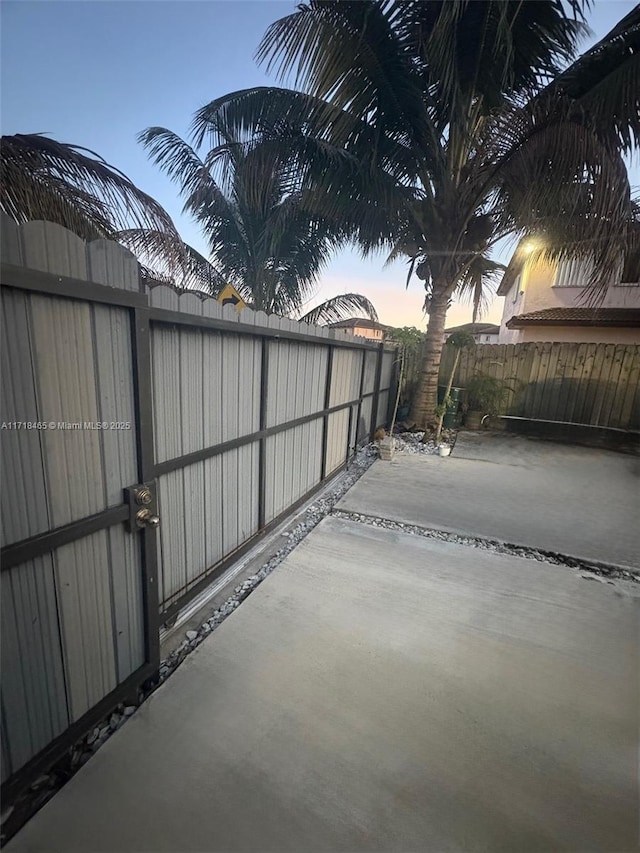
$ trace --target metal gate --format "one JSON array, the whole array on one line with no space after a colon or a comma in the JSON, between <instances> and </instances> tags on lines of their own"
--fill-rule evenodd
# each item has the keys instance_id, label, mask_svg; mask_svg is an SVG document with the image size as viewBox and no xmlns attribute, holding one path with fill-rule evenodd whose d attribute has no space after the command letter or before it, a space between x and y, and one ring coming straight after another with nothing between
<instances>
[{"instance_id":1,"label":"metal gate","mask_svg":"<svg viewBox=\"0 0 640 853\"><path fill-rule=\"evenodd\" d=\"M3 218L2 270L2 507L2 795L8 798L39 773L120 702L136 697L138 687L158 670L159 654L156 536L154 528L131 520L131 507L124 489L151 481L153 439L149 385L149 326L146 296L139 292L138 265L129 253L112 243L100 241L87 245L66 230L47 223L33 222L19 228Z\"/></svg>"},{"instance_id":2,"label":"metal gate","mask_svg":"<svg viewBox=\"0 0 640 853\"><path fill-rule=\"evenodd\" d=\"M395 349L248 309L241 316L233 307L161 286L143 294L136 259L119 245L102 240L87 244L63 228L39 221L18 226L3 217L2 242L2 513L2 794L9 799L121 702L126 702L159 669L159 628L258 540L345 466L357 445L370 439L393 403Z\"/></svg>"}]
</instances>

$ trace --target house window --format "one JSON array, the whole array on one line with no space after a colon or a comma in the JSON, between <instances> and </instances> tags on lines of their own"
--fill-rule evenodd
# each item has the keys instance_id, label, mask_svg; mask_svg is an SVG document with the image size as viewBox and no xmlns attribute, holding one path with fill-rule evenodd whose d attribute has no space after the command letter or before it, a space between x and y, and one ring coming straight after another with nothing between
<instances>
[{"instance_id":1,"label":"house window","mask_svg":"<svg viewBox=\"0 0 640 853\"><path fill-rule=\"evenodd\" d=\"M621 278L620 285L635 286L640 285L640 249L626 253Z\"/></svg>"},{"instance_id":2,"label":"house window","mask_svg":"<svg viewBox=\"0 0 640 853\"><path fill-rule=\"evenodd\" d=\"M513 303L516 303L520 295L520 288L522 275L520 273L516 278L514 282L513 289Z\"/></svg>"},{"instance_id":3,"label":"house window","mask_svg":"<svg viewBox=\"0 0 640 853\"><path fill-rule=\"evenodd\" d=\"M490 342L491 340L491 336L487 335L485 337L485 342Z\"/></svg>"},{"instance_id":4,"label":"house window","mask_svg":"<svg viewBox=\"0 0 640 853\"><path fill-rule=\"evenodd\" d=\"M593 261L586 258L576 258L569 260L563 260L559 262L553 286L558 287L586 287L593 268Z\"/></svg>"}]
</instances>

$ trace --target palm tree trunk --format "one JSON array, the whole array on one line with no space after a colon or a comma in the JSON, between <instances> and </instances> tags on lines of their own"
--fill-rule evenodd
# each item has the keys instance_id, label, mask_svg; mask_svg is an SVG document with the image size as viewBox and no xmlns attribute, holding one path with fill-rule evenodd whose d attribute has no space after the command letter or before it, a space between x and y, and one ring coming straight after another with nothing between
<instances>
[{"instance_id":1,"label":"palm tree trunk","mask_svg":"<svg viewBox=\"0 0 640 853\"><path fill-rule=\"evenodd\" d=\"M444 340L444 332L449 296L445 294L434 295L431 300L429 319L422 356L419 385L413 401L409 420L421 429L427 429L428 425L436 425L437 389L440 364Z\"/></svg>"}]
</instances>

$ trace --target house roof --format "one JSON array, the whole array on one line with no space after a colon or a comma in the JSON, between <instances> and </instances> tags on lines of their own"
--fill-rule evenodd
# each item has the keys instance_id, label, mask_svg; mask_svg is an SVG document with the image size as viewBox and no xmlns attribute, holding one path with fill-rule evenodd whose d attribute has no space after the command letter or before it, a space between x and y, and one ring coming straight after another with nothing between
<instances>
[{"instance_id":1,"label":"house roof","mask_svg":"<svg viewBox=\"0 0 640 853\"><path fill-rule=\"evenodd\" d=\"M352 328L357 327L378 330L385 330L389 328L388 326L372 320L364 318L350 318L345 320L339 321L329 324L329 327L334 328Z\"/></svg>"},{"instance_id":2,"label":"house roof","mask_svg":"<svg viewBox=\"0 0 640 853\"><path fill-rule=\"evenodd\" d=\"M524 328L530 326L586 326L609 327L640 327L640 309L636 308L551 308L519 315L514 315L506 324L508 328L515 329Z\"/></svg>"},{"instance_id":3,"label":"house roof","mask_svg":"<svg viewBox=\"0 0 640 853\"><path fill-rule=\"evenodd\" d=\"M488 323L468 323L462 325L445 329L444 333L448 335L457 332L468 332L472 334L498 334L500 329L499 325Z\"/></svg>"},{"instance_id":4,"label":"house roof","mask_svg":"<svg viewBox=\"0 0 640 853\"><path fill-rule=\"evenodd\" d=\"M496 296L506 296L513 285L519 272L523 264L523 260L516 263L514 259L512 259L505 272L496 291Z\"/></svg>"}]
</instances>

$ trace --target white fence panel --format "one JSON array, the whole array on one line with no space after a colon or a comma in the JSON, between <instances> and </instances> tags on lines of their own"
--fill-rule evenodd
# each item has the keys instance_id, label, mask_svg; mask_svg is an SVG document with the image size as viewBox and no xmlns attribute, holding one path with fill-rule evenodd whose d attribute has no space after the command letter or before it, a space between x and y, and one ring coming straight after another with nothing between
<instances>
[{"instance_id":1,"label":"white fence panel","mask_svg":"<svg viewBox=\"0 0 640 853\"><path fill-rule=\"evenodd\" d=\"M336 349L333 356L331 390L329 401L329 408L357 398L359 394L362 359L361 351L354 349Z\"/></svg>"},{"instance_id":2,"label":"white fence panel","mask_svg":"<svg viewBox=\"0 0 640 853\"><path fill-rule=\"evenodd\" d=\"M203 578L212 567L258 532L258 443L254 442L163 475L158 480L158 499L159 513L163 521L159 529L159 574L161 607L166 608Z\"/></svg>"},{"instance_id":3,"label":"white fence panel","mask_svg":"<svg viewBox=\"0 0 640 853\"><path fill-rule=\"evenodd\" d=\"M322 419L317 419L271 436L266 440L265 519L267 523L272 521L320 482L321 467Z\"/></svg>"},{"instance_id":4,"label":"white fence panel","mask_svg":"<svg viewBox=\"0 0 640 853\"><path fill-rule=\"evenodd\" d=\"M273 426L320 411L323 407L328 355L328 351L326 347L303 343L280 341L269 341L267 400L267 426Z\"/></svg>"},{"instance_id":5,"label":"white fence panel","mask_svg":"<svg viewBox=\"0 0 640 853\"><path fill-rule=\"evenodd\" d=\"M347 450L347 440L349 417L348 409L331 414L328 418L326 458L326 475L330 474L345 462Z\"/></svg>"}]
</instances>

